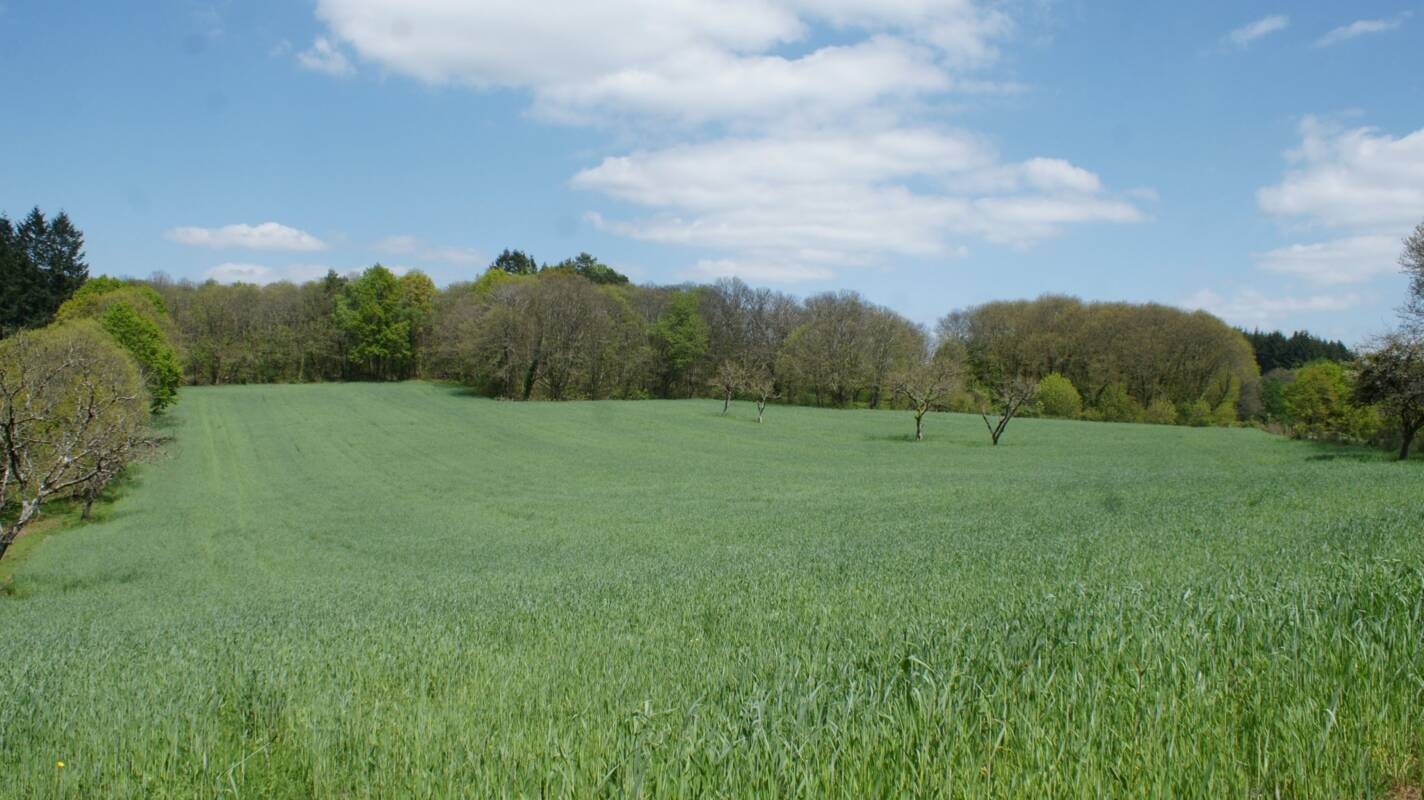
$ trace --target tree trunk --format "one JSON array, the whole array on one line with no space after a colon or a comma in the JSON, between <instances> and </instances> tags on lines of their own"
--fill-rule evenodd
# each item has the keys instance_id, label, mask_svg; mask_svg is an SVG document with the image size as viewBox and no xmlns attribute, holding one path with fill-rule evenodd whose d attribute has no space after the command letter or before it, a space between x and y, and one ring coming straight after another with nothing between
<instances>
[{"instance_id":1,"label":"tree trunk","mask_svg":"<svg viewBox=\"0 0 1424 800\"><path fill-rule=\"evenodd\" d=\"M915 420L916 425L915 438L918 441L923 439L922 426L922 415L916 415Z\"/></svg>"},{"instance_id":2,"label":"tree trunk","mask_svg":"<svg viewBox=\"0 0 1424 800\"><path fill-rule=\"evenodd\" d=\"M1402 441L1399 456L1399 461L1406 461L1409 457L1410 449L1414 438L1421 426L1417 423L1413 425L1407 423L1402 427L1401 436Z\"/></svg>"},{"instance_id":3,"label":"tree trunk","mask_svg":"<svg viewBox=\"0 0 1424 800\"><path fill-rule=\"evenodd\" d=\"M731 397L731 393L730 392L724 395L724 406L722 412L723 416L724 415L728 414Z\"/></svg>"},{"instance_id":4,"label":"tree trunk","mask_svg":"<svg viewBox=\"0 0 1424 800\"><path fill-rule=\"evenodd\" d=\"M5 554L16 537L19 530L18 526L0 532L0 560L3 560Z\"/></svg>"},{"instance_id":5,"label":"tree trunk","mask_svg":"<svg viewBox=\"0 0 1424 800\"><path fill-rule=\"evenodd\" d=\"M88 494L85 498L81 519L86 521L91 519L92 508L96 499L93 494Z\"/></svg>"}]
</instances>

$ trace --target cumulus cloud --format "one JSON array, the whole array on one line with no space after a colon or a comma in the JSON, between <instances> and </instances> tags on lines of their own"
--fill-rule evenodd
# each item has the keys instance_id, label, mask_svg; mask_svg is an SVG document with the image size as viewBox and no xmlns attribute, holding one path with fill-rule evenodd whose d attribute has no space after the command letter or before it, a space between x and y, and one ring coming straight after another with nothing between
<instances>
[{"instance_id":1,"label":"cumulus cloud","mask_svg":"<svg viewBox=\"0 0 1424 800\"><path fill-rule=\"evenodd\" d=\"M1289 24L1289 18L1284 15L1272 15L1260 19L1233 30L1224 37L1224 42L1238 49L1245 49L1258 40L1268 35L1286 29Z\"/></svg>"},{"instance_id":2,"label":"cumulus cloud","mask_svg":"<svg viewBox=\"0 0 1424 800\"><path fill-rule=\"evenodd\" d=\"M332 35L372 62L425 82L525 89L534 93L536 110L551 118L583 122L619 113L674 117L693 122L784 114L790 107L816 117L881 99L948 90L1012 90L1015 85L968 79L950 72L991 63L1013 26L1007 15L973 0L829 0L616 0L595 4L571 4L550 0L519 3L468 3L457 0L429 0L416 4L382 0L320 0L317 11ZM850 42L791 57L775 51L805 42L816 25L847 31ZM308 53L341 57L333 42L323 36Z\"/></svg>"},{"instance_id":3,"label":"cumulus cloud","mask_svg":"<svg viewBox=\"0 0 1424 800\"><path fill-rule=\"evenodd\" d=\"M1317 284L1327 285L1360 283L1380 275L1396 273L1398 269L1395 263L1401 248L1401 238L1387 235L1351 237L1310 244L1294 244L1258 255L1258 265L1269 271L1296 276Z\"/></svg>"},{"instance_id":4,"label":"cumulus cloud","mask_svg":"<svg viewBox=\"0 0 1424 800\"><path fill-rule=\"evenodd\" d=\"M643 216L588 217L604 229L636 239L713 250L690 268L698 276L738 274L782 282L825 279L836 266L873 266L888 257L962 255L968 239L1026 245L1079 223L1136 221L1144 217L1132 203L1108 191L1095 173L1063 159L1042 157L1006 162L980 136L916 123L932 100L954 93L1017 92L1023 87L987 73L1016 28L1001 4L986 0L610 0L595 4L537 0L472 3L455 0L318 0L317 11L337 52L336 44L389 71L429 83L527 91L536 115L565 124L600 124L626 117L645 148L607 157L573 176L571 186L641 207ZM396 241L413 257L422 245Z\"/></svg>"},{"instance_id":5,"label":"cumulus cloud","mask_svg":"<svg viewBox=\"0 0 1424 800\"><path fill-rule=\"evenodd\" d=\"M1316 41L1316 47L1326 47L1348 41L1365 35L1392 31L1401 27L1410 14L1406 12L1391 19L1372 19L1358 20L1350 24L1333 29Z\"/></svg>"},{"instance_id":6,"label":"cumulus cloud","mask_svg":"<svg viewBox=\"0 0 1424 800\"><path fill-rule=\"evenodd\" d=\"M1304 296L1285 296L1269 295L1258 290L1249 288L1237 291L1229 298L1209 289L1203 289L1185 300L1179 305L1192 310L1205 310L1233 324L1245 327L1275 327L1283 320L1300 314L1342 312L1357 307L1364 301L1359 293L1335 293Z\"/></svg>"},{"instance_id":7,"label":"cumulus cloud","mask_svg":"<svg viewBox=\"0 0 1424 800\"><path fill-rule=\"evenodd\" d=\"M1393 272L1403 236L1424 216L1424 128L1397 138L1370 127L1343 129L1315 117L1305 117L1300 126L1302 144L1286 154L1290 166L1281 183L1258 190L1258 204L1266 213L1307 230L1334 231L1334 237L1319 242L1295 244L1263 254L1258 261L1267 270L1296 275L1321 284L1354 283Z\"/></svg>"},{"instance_id":8,"label":"cumulus cloud","mask_svg":"<svg viewBox=\"0 0 1424 800\"><path fill-rule=\"evenodd\" d=\"M1144 217L1134 205L1104 193L1098 176L1064 161L1037 158L1021 164L1002 164L993 149L973 135L921 129L719 140L610 158L574 176L573 185L654 210L653 216L617 223L594 217L604 228L642 240L756 253L760 264L810 264L815 275L823 274L822 266L872 263L885 253L933 258L962 252L965 236L1013 244L1029 244L1076 222L1136 222ZM905 184L913 179L924 187L913 189Z\"/></svg>"},{"instance_id":9,"label":"cumulus cloud","mask_svg":"<svg viewBox=\"0 0 1424 800\"><path fill-rule=\"evenodd\" d=\"M459 265L478 265L486 263L488 259L479 251L469 248L446 246L434 246L426 243L416 237L408 235L389 236L377 243L376 249L385 254L410 257L425 261Z\"/></svg>"},{"instance_id":10,"label":"cumulus cloud","mask_svg":"<svg viewBox=\"0 0 1424 800\"><path fill-rule=\"evenodd\" d=\"M190 226L173 228L165 232L165 237L178 243L215 249L236 248L301 252L319 251L326 248L326 244L316 237L304 231L274 222L268 222L255 225L235 224L214 228L194 227Z\"/></svg>"},{"instance_id":11,"label":"cumulus cloud","mask_svg":"<svg viewBox=\"0 0 1424 800\"><path fill-rule=\"evenodd\" d=\"M314 41L311 47L297 54L298 63L304 68L338 77L354 74L354 67L346 55L326 37L320 35Z\"/></svg>"}]
</instances>

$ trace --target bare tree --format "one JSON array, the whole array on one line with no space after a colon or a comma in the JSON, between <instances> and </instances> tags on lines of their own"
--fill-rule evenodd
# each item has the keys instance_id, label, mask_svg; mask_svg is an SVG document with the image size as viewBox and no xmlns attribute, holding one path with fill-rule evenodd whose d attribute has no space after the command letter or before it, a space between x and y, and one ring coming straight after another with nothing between
<instances>
[{"instance_id":1,"label":"bare tree","mask_svg":"<svg viewBox=\"0 0 1424 800\"><path fill-rule=\"evenodd\" d=\"M732 361L728 360L721 363L709 385L716 389L722 395L724 402L722 414L727 415L731 400L746 381L745 370Z\"/></svg>"},{"instance_id":2,"label":"bare tree","mask_svg":"<svg viewBox=\"0 0 1424 800\"><path fill-rule=\"evenodd\" d=\"M1026 377L1021 376L1001 379L990 386L987 391L978 392L981 415L989 431L993 445L996 447L1008 425L1025 404L1033 399L1037 391L1037 381ZM991 422L991 416L997 417L997 422Z\"/></svg>"},{"instance_id":3,"label":"bare tree","mask_svg":"<svg viewBox=\"0 0 1424 800\"><path fill-rule=\"evenodd\" d=\"M1402 333L1384 337L1372 350L1361 355L1358 361L1355 392L1358 400L1370 404L1377 404L1397 422L1401 439L1399 460L1407 460L1413 440L1424 425L1424 338L1408 337Z\"/></svg>"},{"instance_id":4,"label":"bare tree","mask_svg":"<svg viewBox=\"0 0 1424 800\"><path fill-rule=\"evenodd\" d=\"M86 497L126 464L148 423L148 400L137 367L94 323L86 321L17 335L0 345L0 509L7 521L0 525L0 558L48 500L69 496Z\"/></svg>"},{"instance_id":5,"label":"bare tree","mask_svg":"<svg viewBox=\"0 0 1424 800\"><path fill-rule=\"evenodd\" d=\"M743 388L752 394L757 407L757 422L762 423L765 410L770 401L777 396L775 379L771 371L763 369L749 371L744 377Z\"/></svg>"},{"instance_id":6,"label":"bare tree","mask_svg":"<svg viewBox=\"0 0 1424 800\"><path fill-rule=\"evenodd\" d=\"M943 400L962 386L964 371L963 362L957 359L935 357L927 354L912 365L901 370L891 377L890 384L895 395L904 398L909 404L915 420L915 440L923 440L923 420L927 413L940 406Z\"/></svg>"}]
</instances>

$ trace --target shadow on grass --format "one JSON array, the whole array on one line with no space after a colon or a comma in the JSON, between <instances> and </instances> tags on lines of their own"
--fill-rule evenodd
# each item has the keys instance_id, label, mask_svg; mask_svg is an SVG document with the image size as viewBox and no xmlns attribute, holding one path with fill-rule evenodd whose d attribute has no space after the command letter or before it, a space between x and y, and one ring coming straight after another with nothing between
<instances>
[{"instance_id":1,"label":"shadow on grass","mask_svg":"<svg viewBox=\"0 0 1424 800\"><path fill-rule=\"evenodd\" d=\"M1397 454L1393 449L1374 448L1362 445L1319 441L1306 441L1302 444L1307 445L1310 452L1304 459L1309 462L1326 461L1373 462L1397 462Z\"/></svg>"}]
</instances>

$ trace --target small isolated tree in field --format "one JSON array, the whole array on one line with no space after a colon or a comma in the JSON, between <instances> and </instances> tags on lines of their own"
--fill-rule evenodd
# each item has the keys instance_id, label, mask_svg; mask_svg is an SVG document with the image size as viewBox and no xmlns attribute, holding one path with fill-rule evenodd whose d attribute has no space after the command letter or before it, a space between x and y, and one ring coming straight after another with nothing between
<instances>
[{"instance_id":1,"label":"small isolated tree in field","mask_svg":"<svg viewBox=\"0 0 1424 800\"><path fill-rule=\"evenodd\" d=\"M149 416L149 401L135 363L93 322L82 321L14 336L0 347L0 558L47 500L78 495L90 505L105 482L122 470L142 443Z\"/></svg>"},{"instance_id":2,"label":"small isolated tree in field","mask_svg":"<svg viewBox=\"0 0 1424 800\"><path fill-rule=\"evenodd\" d=\"M743 388L752 395L757 407L757 423L761 423L763 419L765 410L770 400L776 397L776 387L774 375L765 368L749 370L744 376Z\"/></svg>"},{"instance_id":3,"label":"small isolated tree in field","mask_svg":"<svg viewBox=\"0 0 1424 800\"><path fill-rule=\"evenodd\" d=\"M896 396L906 399L915 419L915 440L923 440L923 420L927 413L941 405L945 399L962 385L964 371L962 362L956 359L923 357L913 364L894 374L891 379L891 386Z\"/></svg>"},{"instance_id":4,"label":"small isolated tree in field","mask_svg":"<svg viewBox=\"0 0 1424 800\"><path fill-rule=\"evenodd\" d=\"M1410 338L1397 334L1386 338L1375 348L1359 357L1355 390L1357 400L1367 404L1378 404L1398 426L1401 440L1399 460L1407 460L1412 442L1424 424L1424 339Z\"/></svg>"},{"instance_id":5,"label":"small isolated tree in field","mask_svg":"<svg viewBox=\"0 0 1424 800\"><path fill-rule=\"evenodd\" d=\"M1000 379L986 388L981 388L977 395L981 415L990 433L992 444L996 447L1008 425L1018 414L1023 406L1034 399L1038 386L1037 380L1022 376ZM996 417L998 422L991 422L991 416Z\"/></svg>"},{"instance_id":6,"label":"small isolated tree in field","mask_svg":"<svg viewBox=\"0 0 1424 800\"><path fill-rule=\"evenodd\" d=\"M722 362L718 368L710 385L717 390L724 400L722 414L727 415L731 401L735 395L743 386L746 381L745 371L737 364L729 360Z\"/></svg>"}]
</instances>

